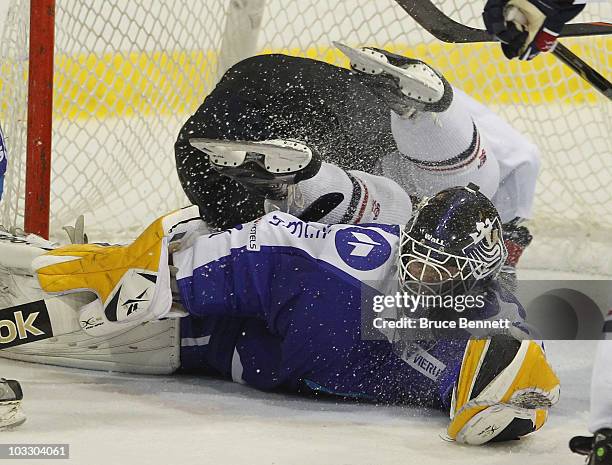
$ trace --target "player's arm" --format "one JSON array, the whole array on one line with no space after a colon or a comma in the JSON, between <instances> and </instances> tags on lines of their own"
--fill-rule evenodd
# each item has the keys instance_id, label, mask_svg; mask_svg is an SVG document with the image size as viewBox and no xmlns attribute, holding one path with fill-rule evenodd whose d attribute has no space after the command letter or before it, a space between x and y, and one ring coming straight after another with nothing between
<instances>
[{"instance_id":1,"label":"player's arm","mask_svg":"<svg viewBox=\"0 0 612 465\"><path fill-rule=\"evenodd\" d=\"M564 25L578 15L584 7L588 0L488 0L484 9L483 18L488 32L496 36L502 43L501 47L506 57L510 59L517 57L522 60L530 60L542 52L548 52L554 48L558 37Z\"/></svg>"},{"instance_id":2,"label":"player's arm","mask_svg":"<svg viewBox=\"0 0 612 465\"><path fill-rule=\"evenodd\" d=\"M339 278L351 283L368 276L348 265L337 250L334 238L338 226L304 222L289 214L278 212L268 214L257 220L231 229L210 234L197 215L197 206L172 213L155 221L131 244L124 246L106 246L91 244L66 246L48 251L34 259L33 266L43 293L62 299L74 294L87 294L95 296L90 302L72 309L82 324L82 329L91 335L111 334L132 328L147 321L189 314L195 317L217 315L251 317L272 320L274 311L304 292L304 281L299 279L300 273L310 276L320 276L322 261L326 262L325 270L333 268ZM378 237L386 236L388 243L397 239L397 235L381 230L374 233ZM175 308L172 303L180 303L185 309ZM172 277L171 266L177 271Z\"/></svg>"}]
</instances>

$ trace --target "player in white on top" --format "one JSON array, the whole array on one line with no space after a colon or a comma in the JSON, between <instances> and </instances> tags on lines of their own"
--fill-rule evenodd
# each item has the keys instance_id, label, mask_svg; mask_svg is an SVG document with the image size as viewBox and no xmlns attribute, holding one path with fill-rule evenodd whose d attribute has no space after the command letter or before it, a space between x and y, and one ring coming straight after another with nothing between
<instances>
[{"instance_id":1,"label":"player in white on top","mask_svg":"<svg viewBox=\"0 0 612 465\"><path fill-rule=\"evenodd\" d=\"M335 45L351 59L352 72L316 61L282 56L255 57L240 63L230 70L198 111L185 126L177 142L177 168L188 196L203 209L207 220L214 224L205 213L210 210L211 186L223 186L225 196L231 189L228 179L218 178L212 183L203 169L209 162L200 152L180 148L182 138L192 141L192 145L210 155L210 164L217 171L267 198L291 213L310 220L334 223L405 222L412 214L412 200L432 195L442 189L474 182L495 205L504 223L509 258L505 268L506 276L513 277L518 258L532 239L527 229L518 223L531 215L540 155L535 146L490 110L451 85L443 76L423 62L374 48L353 49L342 44ZM295 155L295 164L257 171L256 160L292 156L275 154L274 144L286 145L290 139L311 151L312 163L307 165L301 156ZM288 91L278 96L266 88L258 89L254 75L282 90L284 81L300 87L298 96ZM228 131L214 127L217 120L233 128L242 120L247 128ZM270 67L275 63L288 69L285 74ZM283 184L296 184L287 190L278 188ZM243 158L235 158L236 153L250 154ZM337 80L344 86L340 89L333 87ZM330 129L316 122L322 118ZM303 114L306 106L314 116ZM370 145L364 135L377 141ZM256 99L253 108L248 105L251 98ZM302 121L305 129L295 128Z\"/></svg>"}]
</instances>

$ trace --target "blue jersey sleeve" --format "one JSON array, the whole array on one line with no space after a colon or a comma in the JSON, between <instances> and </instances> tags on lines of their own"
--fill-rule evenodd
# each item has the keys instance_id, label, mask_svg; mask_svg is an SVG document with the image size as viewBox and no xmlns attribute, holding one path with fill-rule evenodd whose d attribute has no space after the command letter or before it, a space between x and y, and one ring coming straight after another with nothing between
<instances>
[{"instance_id":1,"label":"blue jersey sleeve","mask_svg":"<svg viewBox=\"0 0 612 465\"><path fill-rule=\"evenodd\" d=\"M385 281L394 275L399 226L365 227L304 222L288 214L274 212L250 223L228 230L201 237L193 246L174 255L174 263L179 269L177 276L180 291L185 304L191 314L206 316L221 314L237 316L267 316L271 309L290 306L298 297L303 305L308 305L309 296L315 299L317 294L334 291L328 288L332 280L337 288L341 282L358 289L362 282Z\"/></svg>"}]
</instances>

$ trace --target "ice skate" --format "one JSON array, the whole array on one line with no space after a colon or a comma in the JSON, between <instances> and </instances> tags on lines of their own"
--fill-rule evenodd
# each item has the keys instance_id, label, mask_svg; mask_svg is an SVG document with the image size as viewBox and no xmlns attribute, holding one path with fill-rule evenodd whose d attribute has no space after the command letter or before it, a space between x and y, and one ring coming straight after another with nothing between
<instances>
[{"instance_id":1,"label":"ice skate","mask_svg":"<svg viewBox=\"0 0 612 465\"><path fill-rule=\"evenodd\" d=\"M452 101L453 92L452 88L446 79L427 64L419 60L406 57L375 48L367 48L355 49L338 42L334 42L335 46L349 58L351 67L354 71L362 74L364 84L368 86L400 116L411 116L415 111L436 112L441 112L446 110Z\"/></svg>"}]
</instances>

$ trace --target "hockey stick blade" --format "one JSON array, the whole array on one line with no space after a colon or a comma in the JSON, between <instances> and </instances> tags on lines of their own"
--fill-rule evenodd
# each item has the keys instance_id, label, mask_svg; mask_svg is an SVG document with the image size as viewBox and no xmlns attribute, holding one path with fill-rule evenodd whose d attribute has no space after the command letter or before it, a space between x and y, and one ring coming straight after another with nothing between
<instances>
[{"instance_id":1,"label":"hockey stick blade","mask_svg":"<svg viewBox=\"0 0 612 465\"><path fill-rule=\"evenodd\" d=\"M51 298L26 303L7 308L0 309L0 350L6 348L25 344L80 330L81 329L76 312L57 298Z\"/></svg>"},{"instance_id":2,"label":"hockey stick blade","mask_svg":"<svg viewBox=\"0 0 612 465\"><path fill-rule=\"evenodd\" d=\"M429 0L395 0L414 20L439 40L450 43L497 42L496 38L490 35L486 30L470 27L455 21L447 16ZM568 66L607 98L612 101L612 84L602 75L558 41L557 45L551 53ZM612 24L605 22L597 22L595 23L578 23L566 25L561 33L560 37L568 37L598 35L606 35L612 33Z\"/></svg>"}]
</instances>

